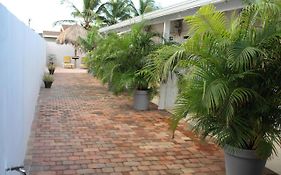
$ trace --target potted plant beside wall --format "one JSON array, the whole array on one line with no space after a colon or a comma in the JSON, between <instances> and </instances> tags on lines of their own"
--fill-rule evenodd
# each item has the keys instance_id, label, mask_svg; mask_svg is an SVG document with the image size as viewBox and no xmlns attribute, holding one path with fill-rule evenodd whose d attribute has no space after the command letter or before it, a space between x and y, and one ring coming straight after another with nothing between
<instances>
[{"instance_id":1,"label":"potted plant beside wall","mask_svg":"<svg viewBox=\"0 0 281 175\"><path fill-rule=\"evenodd\" d=\"M193 16L185 18L190 27L189 36L192 36L183 44L184 54L177 52L170 58L175 61L169 61L170 66L165 67L175 67L174 64L187 70L182 74L183 78L181 88L177 100L172 121L172 127L175 131L178 122L189 114L189 120L193 121L194 125L193 130L204 138L211 136L217 144L224 148L225 153L226 175L261 175L268 157L272 156L276 148L275 144L280 147L281 139L281 86L280 82L281 78L281 45L280 41L281 27L281 6L280 1L272 1L262 0L255 3L247 5L238 16L227 23L227 17L221 12L216 11L213 5L200 8L197 13Z\"/></svg>"},{"instance_id":2,"label":"potted plant beside wall","mask_svg":"<svg viewBox=\"0 0 281 175\"><path fill-rule=\"evenodd\" d=\"M54 65L56 60L56 55L54 54L49 54L48 57L48 64L50 64Z\"/></svg>"},{"instance_id":3,"label":"potted plant beside wall","mask_svg":"<svg viewBox=\"0 0 281 175\"><path fill-rule=\"evenodd\" d=\"M119 69L115 70L122 72L121 74L117 73L115 77L114 74L113 86L117 84L122 86L133 93L134 101L133 105L134 109L139 110L147 110L149 106L150 99L154 94L157 88L156 84L153 80L146 79L145 74L140 72L144 67L148 59L148 55L159 47L162 44L155 43L153 40L154 37L160 37L157 33L148 32L144 30L144 24L138 24L140 25L133 26L131 32L122 38L126 41L129 40L129 46L126 52L127 54L125 58L120 65ZM124 82L120 83L117 82Z\"/></svg>"},{"instance_id":4,"label":"potted plant beside wall","mask_svg":"<svg viewBox=\"0 0 281 175\"><path fill-rule=\"evenodd\" d=\"M53 75L55 71L55 67L56 68L54 64L50 64L49 62L48 66L49 74L52 75Z\"/></svg>"},{"instance_id":5,"label":"potted plant beside wall","mask_svg":"<svg viewBox=\"0 0 281 175\"><path fill-rule=\"evenodd\" d=\"M45 73L43 77L43 81L45 86L45 88L51 88L52 84L54 80L54 79L53 75L52 75Z\"/></svg>"},{"instance_id":6,"label":"potted plant beside wall","mask_svg":"<svg viewBox=\"0 0 281 175\"><path fill-rule=\"evenodd\" d=\"M49 72L51 75L54 74L55 68L56 68L55 65L56 55L52 54L49 54L48 57L48 65L47 65Z\"/></svg>"}]
</instances>

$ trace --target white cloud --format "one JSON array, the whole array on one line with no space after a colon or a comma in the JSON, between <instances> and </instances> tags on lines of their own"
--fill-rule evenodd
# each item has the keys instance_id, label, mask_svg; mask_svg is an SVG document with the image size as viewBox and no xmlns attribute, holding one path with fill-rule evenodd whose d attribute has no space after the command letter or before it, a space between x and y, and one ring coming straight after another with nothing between
<instances>
[{"instance_id":1,"label":"white cloud","mask_svg":"<svg viewBox=\"0 0 281 175\"><path fill-rule=\"evenodd\" d=\"M60 4L60 0L1 0L1 3L5 6L16 16L22 21L26 24L28 25L28 20L31 19L31 28L35 29L37 32L41 32L44 30L58 30L58 27L54 28L53 23L58 20L67 19L72 19L71 15L70 14L72 10L71 8L66 5L64 5ZM185 0L156 0L157 3L161 5L161 7L165 7L176 3L182 2ZM72 0L73 3L79 7L82 7L82 0ZM133 0L136 1L138 0Z\"/></svg>"}]
</instances>

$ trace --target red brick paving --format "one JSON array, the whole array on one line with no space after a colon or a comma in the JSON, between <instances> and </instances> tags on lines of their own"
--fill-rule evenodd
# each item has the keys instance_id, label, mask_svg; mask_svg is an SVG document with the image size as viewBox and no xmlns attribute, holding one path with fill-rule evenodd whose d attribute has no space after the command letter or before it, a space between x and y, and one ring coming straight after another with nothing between
<instances>
[{"instance_id":1,"label":"red brick paving","mask_svg":"<svg viewBox=\"0 0 281 175\"><path fill-rule=\"evenodd\" d=\"M40 94L37 115L33 123L32 134L30 138L29 149L26 158L25 164L29 169L31 175L72 175L76 174L111 175L146 175L169 174L202 175L224 175L224 167L223 154L218 148L211 144L202 143L190 132L182 130L176 132L175 139L171 139L171 133L169 130L168 122L169 113L162 111L158 111L155 106L151 105L151 111L139 112L133 110L131 106L132 102L132 98L125 96L121 96L117 97L108 92L106 87L102 86L99 81L87 74L65 74L61 73L55 75L55 81L51 89L42 88Z\"/></svg>"}]
</instances>

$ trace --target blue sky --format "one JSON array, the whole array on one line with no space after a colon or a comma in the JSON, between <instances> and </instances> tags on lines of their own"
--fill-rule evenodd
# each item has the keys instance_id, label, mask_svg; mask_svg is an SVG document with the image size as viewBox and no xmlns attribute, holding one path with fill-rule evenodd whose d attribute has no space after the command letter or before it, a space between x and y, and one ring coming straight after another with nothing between
<instances>
[{"instance_id":1,"label":"blue sky","mask_svg":"<svg viewBox=\"0 0 281 175\"><path fill-rule=\"evenodd\" d=\"M26 24L28 23L28 19L31 19L31 27L38 32L42 32L44 30L58 30L58 27L53 28L53 22L59 20L64 19L68 19L72 18L70 15L71 9L65 5L61 5L59 0L0 0L0 4L1 3L5 6L16 16L22 21ZM155 0L161 7L166 7L180 2L187 1L185 0ZM82 5L82 0L70 0L79 7L83 6ZM136 2L139 0L133 0Z\"/></svg>"}]
</instances>

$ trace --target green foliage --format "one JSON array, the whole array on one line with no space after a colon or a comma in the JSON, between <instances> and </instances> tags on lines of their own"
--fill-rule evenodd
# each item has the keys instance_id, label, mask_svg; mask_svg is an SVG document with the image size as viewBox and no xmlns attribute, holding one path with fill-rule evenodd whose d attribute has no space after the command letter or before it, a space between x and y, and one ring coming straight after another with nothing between
<instances>
[{"instance_id":1,"label":"green foliage","mask_svg":"<svg viewBox=\"0 0 281 175\"><path fill-rule=\"evenodd\" d=\"M99 14L99 18L103 23L103 25L112 25L125 20L131 18L135 16L139 16L152 11L159 9L159 7L155 5L155 0L139 0L138 3L138 7L134 4L132 0L108 0L108 1L102 4L98 9L97 13Z\"/></svg>"},{"instance_id":2,"label":"green foliage","mask_svg":"<svg viewBox=\"0 0 281 175\"><path fill-rule=\"evenodd\" d=\"M111 81L111 73L114 66L115 54L114 56L115 49L118 45L117 44L119 40L119 39L118 35L114 33L111 33L106 36L105 37L100 39L95 49L89 53L88 57L90 58L89 63L89 67L90 71L94 73L97 78L101 79L103 83L107 83Z\"/></svg>"},{"instance_id":3,"label":"green foliage","mask_svg":"<svg viewBox=\"0 0 281 175\"><path fill-rule=\"evenodd\" d=\"M87 37L85 39L81 38L79 40L79 44L81 49L86 53L87 53L93 50L97 45L97 44L101 38L101 36L96 27L92 27L88 33L87 32Z\"/></svg>"},{"instance_id":4,"label":"green foliage","mask_svg":"<svg viewBox=\"0 0 281 175\"><path fill-rule=\"evenodd\" d=\"M176 56L184 51L180 46L176 45L164 45L164 46L153 52L149 55L146 64L140 72L143 74L148 81L159 82L166 82L166 81L169 76L169 74L172 75L172 72L177 72L176 69L178 61L178 56Z\"/></svg>"},{"instance_id":5,"label":"green foliage","mask_svg":"<svg viewBox=\"0 0 281 175\"><path fill-rule=\"evenodd\" d=\"M112 25L130 18L134 16L139 16L152 11L159 9L159 7L155 5L155 0L139 0L139 8L134 4L132 0L108 0L104 2L97 0L83 0L83 9L79 9L72 1L68 0L61 0L61 4L67 4L74 10L71 14L75 19L74 20L70 19L61 20L54 22L54 25L63 24L73 24L80 23L85 29L90 30L91 26L96 26Z\"/></svg>"},{"instance_id":6,"label":"green foliage","mask_svg":"<svg viewBox=\"0 0 281 175\"><path fill-rule=\"evenodd\" d=\"M45 73L43 77L43 81L46 82L53 82L54 81L54 77L51 75L47 73Z\"/></svg>"},{"instance_id":7,"label":"green foliage","mask_svg":"<svg viewBox=\"0 0 281 175\"><path fill-rule=\"evenodd\" d=\"M155 85L153 81L148 81L140 71L145 65L147 60L147 56L154 50L158 48L158 44L153 41L153 39L157 34L146 32L144 30L144 24L140 24L132 27L131 32L125 34L120 36L114 33L109 34L99 41L96 49L91 52L90 57L91 58L89 62L91 71L94 72L95 76L102 80L105 83L109 83L113 92L117 94L123 92L132 92L137 89L142 90L154 89Z\"/></svg>"},{"instance_id":8,"label":"green foliage","mask_svg":"<svg viewBox=\"0 0 281 175\"><path fill-rule=\"evenodd\" d=\"M200 8L195 15L185 18L190 27L189 36L191 36L182 46L169 46L153 53L151 61L146 66L154 72L150 79L165 80L169 72L177 72L181 77L181 81L180 92L178 96L172 120L172 129L175 130L180 120L184 118L189 114L189 120L193 120L195 124L194 130L204 138L210 136L214 138L220 146L229 145L245 149L255 150L261 158L266 158L271 155L275 150L274 142L280 146L281 140L281 110L280 112L281 86L280 82L281 76L281 45L280 41L281 31L281 2L278 0L257 0L257 2L252 1L242 11L239 15L234 15L229 21L223 13L216 11L215 7L211 5Z\"/></svg>"},{"instance_id":9,"label":"green foliage","mask_svg":"<svg viewBox=\"0 0 281 175\"><path fill-rule=\"evenodd\" d=\"M56 68L54 64L48 64L48 70L55 70L55 68Z\"/></svg>"},{"instance_id":10,"label":"green foliage","mask_svg":"<svg viewBox=\"0 0 281 175\"><path fill-rule=\"evenodd\" d=\"M97 12L98 13L100 14L99 18L102 20L105 25L112 25L127 19L132 17L131 10L130 1L128 0L109 0L109 1L102 4L99 8Z\"/></svg>"}]
</instances>

